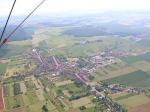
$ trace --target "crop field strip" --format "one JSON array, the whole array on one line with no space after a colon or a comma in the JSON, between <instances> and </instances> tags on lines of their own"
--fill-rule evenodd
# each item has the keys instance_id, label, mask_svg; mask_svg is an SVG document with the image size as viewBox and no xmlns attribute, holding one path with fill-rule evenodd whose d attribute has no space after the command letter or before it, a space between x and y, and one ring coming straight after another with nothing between
<instances>
[{"instance_id":1,"label":"crop field strip","mask_svg":"<svg viewBox=\"0 0 150 112\"><path fill-rule=\"evenodd\" d=\"M25 82L21 82L20 84L21 92L23 92L24 95L27 91L27 89L24 83Z\"/></svg>"},{"instance_id":2,"label":"crop field strip","mask_svg":"<svg viewBox=\"0 0 150 112\"><path fill-rule=\"evenodd\" d=\"M150 69L150 63L149 63L145 61L141 61L137 62L132 64L132 65L141 70L145 72L149 71Z\"/></svg>"},{"instance_id":3,"label":"crop field strip","mask_svg":"<svg viewBox=\"0 0 150 112\"><path fill-rule=\"evenodd\" d=\"M137 111L142 112L149 112L150 110L150 105L149 107L150 103L150 102L136 107L134 107L128 110L130 111L127 112L139 112Z\"/></svg>"},{"instance_id":4,"label":"crop field strip","mask_svg":"<svg viewBox=\"0 0 150 112\"><path fill-rule=\"evenodd\" d=\"M23 100L22 95L17 95L15 96L4 98L5 106L7 110L11 109L15 106L18 105L25 106L25 104Z\"/></svg>"},{"instance_id":5,"label":"crop field strip","mask_svg":"<svg viewBox=\"0 0 150 112\"><path fill-rule=\"evenodd\" d=\"M0 63L0 73L5 73L8 66L7 62L6 64Z\"/></svg>"},{"instance_id":6,"label":"crop field strip","mask_svg":"<svg viewBox=\"0 0 150 112\"><path fill-rule=\"evenodd\" d=\"M0 86L0 110L4 108L3 100L3 96L2 98L3 95L2 90L3 89L1 85Z\"/></svg>"},{"instance_id":7,"label":"crop field strip","mask_svg":"<svg viewBox=\"0 0 150 112\"><path fill-rule=\"evenodd\" d=\"M53 110L57 109L55 107L50 101L41 101L41 102L36 103L29 106L29 108L31 112L41 112L43 110L41 109L43 105L45 105L46 104L47 105L48 110L52 111ZM46 103L47 103L47 104Z\"/></svg>"},{"instance_id":8,"label":"crop field strip","mask_svg":"<svg viewBox=\"0 0 150 112\"><path fill-rule=\"evenodd\" d=\"M139 70L131 73L116 77L104 80L103 81L103 82L108 84L108 85L112 84L116 84L116 83L128 85L133 86L140 86L140 87L144 85L145 87L145 85L149 86L150 82L150 75L145 72ZM143 85L143 80L145 82L146 79L147 83L146 84L144 83Z\"/></svg>"},{"instance_id":9,"label":"crop field strip","mask_svg":"<svg viewBox=\"0 0 150 112\"><path fill-rule=\"evenodd\" d=\"M43 97L44 92L43 89L37 89L39 90L35 90L35 92L39 100L41 101L45 100L44 95Z\"/></svg>"},{"instance_id":10,"label":"crop field strip","mask_svg":"<svg viewBox=\"0 0 150 112\"><path fill-rule=\"evenodd\" d=\"M136 62L143 61L150 62L150 56L148 55L140 55L138 56L132 56L120 58L121 60L129 64L135 63Z\"/></svg>"},{"instance_id":11,"label":"crop field strip","mask_svg":"<svg viewBox=\"0 0 150 112\"><path fill-rule=\"evenodd\" d=\"M147 96L140 94L142 95L135 95L131 97L120 100L117 102L120 104L125 108L128 109L142 105L147 103L150 102L150 100ZM135 103L135 101L136 101L136 102Z\"/></svg>"},{"instance_id":12,"label":"crop field strip","mask_svg":"<svg viewBox=\"0 0 150 112\"><path fill-rule=\"evenodd\" d=\"M132 67L125 67L123 68L122 68L116 71L111 72L109 75L101 76L95 79L95 80L100 81L98 80L103 80L112 78L116 77L127 74L133 72L137 71L138 70Z\"/></svg>"}]
</instances>

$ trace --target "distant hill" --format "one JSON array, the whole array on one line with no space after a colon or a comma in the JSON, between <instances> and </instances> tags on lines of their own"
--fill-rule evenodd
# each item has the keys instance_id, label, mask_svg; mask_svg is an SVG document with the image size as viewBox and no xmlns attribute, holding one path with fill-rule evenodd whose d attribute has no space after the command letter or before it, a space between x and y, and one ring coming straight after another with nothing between
<instances>
[{"instance_id":1,"label":"distant hill","mask_svg":"<svg viewBox=\"0 0 150 112\"><path fill-rule=\"evenodd\" d=\"M10 42L11 41L16 41L27 40L28 38L28 37L25 33L24 29L21 25L16 31L9 39L8 41ZM5 38L18 26L14 25L10 25L9 27L8 25L4 34L3 38ZM2 33L3 28L1 26L0 31L0 36Z\"/></svg>"}]
</instances>

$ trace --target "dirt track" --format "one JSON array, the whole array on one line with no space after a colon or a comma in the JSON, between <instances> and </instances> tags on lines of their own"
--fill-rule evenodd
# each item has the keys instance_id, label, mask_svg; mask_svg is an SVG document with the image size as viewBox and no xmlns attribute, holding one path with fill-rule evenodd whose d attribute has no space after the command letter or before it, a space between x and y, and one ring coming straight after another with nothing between
<instances>
[{"instance_id":1,"label":"dirt track","mask_svg":"<svg viewBox=\"0 0 150 112\"><path fill-rule=\"evenodd\" d=\"M147 103L143 105L138 106L130 109L129 110L128 112L150 112L150 102L148 103Z\"/></svg>"}]
</instances>

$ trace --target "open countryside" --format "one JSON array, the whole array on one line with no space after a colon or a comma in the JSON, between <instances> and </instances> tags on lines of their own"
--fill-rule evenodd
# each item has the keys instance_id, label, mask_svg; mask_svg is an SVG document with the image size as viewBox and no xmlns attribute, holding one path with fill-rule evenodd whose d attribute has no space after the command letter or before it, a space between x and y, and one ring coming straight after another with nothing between
<instances>
[{"instance_id":1,"label":"open countryside","mask_svg":"<svg viewBox=\"0 0 150 112\"><path fill-rule=\"evenodd\" d=\"M128 112L149 112L150 110L148 106L150 102L150 37L149 27L150 21L149 22L150 16L148 12L146 17L143 13L133 13L129 14L117 12L105 12L101 13L80 15L76 14L71 16L67 14L61 17L54 15L48 15L51 17L44 17L47 15L39 16L33 18L23 25L18 30L11 38L8 43L3 46L0 51L0 105L0 112ZM7 31L10 31L16 27L16 25L10 25ZM132 18L134 14L136 18ZM2 30L1 26L0 33Z\"/></svg>"}]
</instances>

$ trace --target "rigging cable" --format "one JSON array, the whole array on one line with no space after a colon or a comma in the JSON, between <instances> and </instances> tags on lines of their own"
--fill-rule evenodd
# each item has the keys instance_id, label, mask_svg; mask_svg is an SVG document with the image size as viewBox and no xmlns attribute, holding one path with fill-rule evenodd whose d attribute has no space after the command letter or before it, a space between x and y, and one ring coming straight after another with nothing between
<instances>
[{"instance_id":1,"label":"rigging cable","mask_svg":"<svg viewBox=\"0 0 150 112\"><path fill-rule=\"evenodd\" d=\"M10 17L14 7L16 2L16 0L15 0L12 7L8 17L4 28L1 36L0 41L1 41L6 28Z\"/></svg>"},{"instance_id":2,"label":"rigging cable","mask_svg":"<svg viewBox=\"0 0 150 112\"><path fill-rule=\"evenodd\" d=\"M31 16L34 11L46 0L43 0L31 13L18 25L7 38L6 37L0 45L0 49L1 48L3 44L7 42L7 41L16 30L30 17L28 16Z\"/></svg>"}]
</instances>

